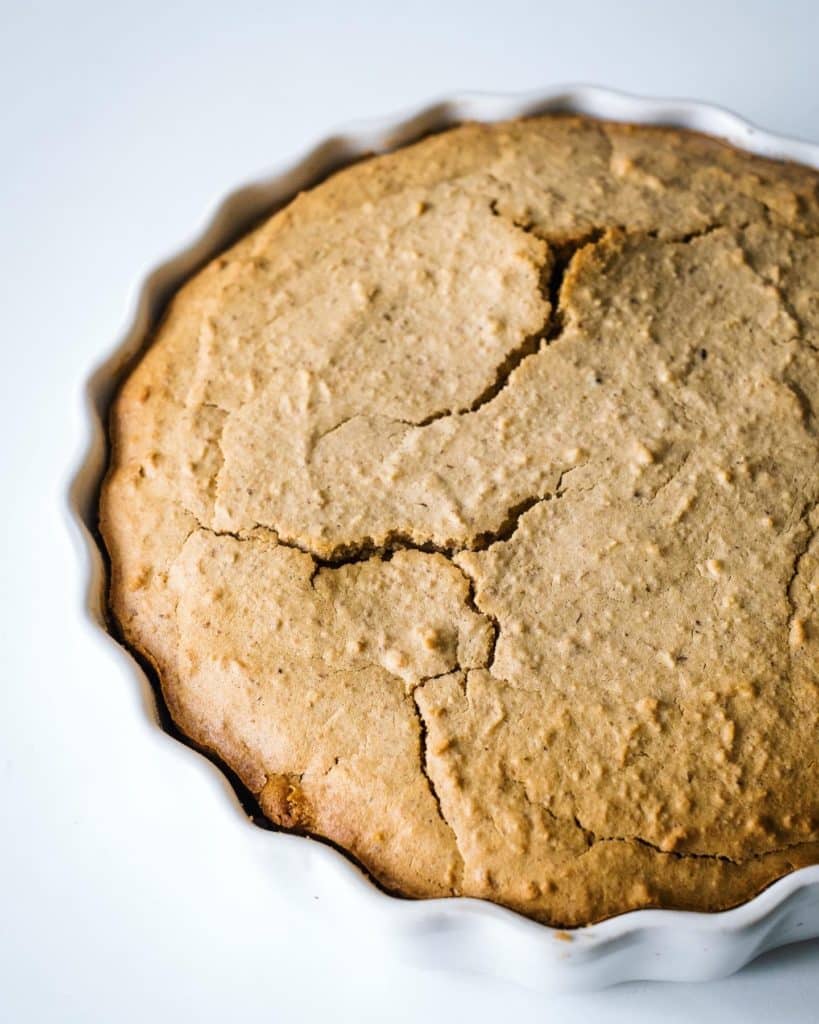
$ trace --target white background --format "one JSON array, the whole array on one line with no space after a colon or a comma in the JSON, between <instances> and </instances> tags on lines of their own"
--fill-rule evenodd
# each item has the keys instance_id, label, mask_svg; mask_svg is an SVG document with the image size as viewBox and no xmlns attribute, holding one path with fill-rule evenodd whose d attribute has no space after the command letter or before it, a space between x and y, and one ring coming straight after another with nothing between
<instances>
[{"instance_id":1,"label":"white background","mask_svg":"<svg viewBox=\"0 0 819 1024\"><path fill-rule=\"evenodd\" d=\"M649 94L690 96L725 104L767 128L819 141L818 5L811 3L516 2L286 3L110 3L0 3L0 280L2 284L2 570L0 574L0 762L3 791L0 849L0 1019L7 1021L413 1021L446 1019L599 1021L815 1021L819 1012L819 941L772 953L732 980L702 986L630 985L591 996L545 997L481 979L435 974L400 965L352 919L340 926L318 911L319 902L290 891L288 863L298 872L299 840L282 854L273 878L260 833L238 820L224 787L171 741L144 726L146 711L133 675L114 651L82 627L77 557L65 527L64 489L82 442L82 380L117 340L133 285L143 271L190 236L215 198L239 181L261 174L345 121L392 112L452 90L524 90L557 82L588 81Z\"/></svg>"}]
</instances>

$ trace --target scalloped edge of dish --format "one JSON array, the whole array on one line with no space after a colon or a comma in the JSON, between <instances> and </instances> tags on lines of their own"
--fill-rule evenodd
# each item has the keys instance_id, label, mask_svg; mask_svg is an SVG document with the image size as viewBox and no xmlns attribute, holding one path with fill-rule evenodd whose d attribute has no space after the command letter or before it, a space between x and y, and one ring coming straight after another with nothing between
<instances>
[{"instance_id":1,"label":"scalloped edge of dish","mask_svg":"<svg viewBox=\"0 0 819 1024\"><path fill-rule=\"evenodd\" d=\"M301 842L311 884L333 893L337 912L369 915L368 923L398 954L416 965L478 973L510 981L538 990L594 989L630 980L707 980L728 976L770 949L819 935L819 865L795 870L743 905L717 914L655 909L628 912L602 922L569 931L551 928L488 902L466 898L409 901L384 893L341 852L326 844L259 830L268 843ZM686 100L644 98L602 88L578 85L508 95L467 93L431 103L395 116L355 123L331 135L298 159L226 194L189 241L143 276L129 305L124 332L106 359L94 370L87 383L85 452L70 484L67 509L70 529L85 578L82 609L96 639L111 641L105 611L106 565L96 530L98 492L107 459L105 419L118 383L146 342L173 292L200 266L304 188L363 155L388 151L465 120L494 121L549 112L583 114L601 119L686 128L712 135L753 153L819 167L819 146L764 131L723 108ZM146 707L154 706L155 694L141 666L118 643L110 642L108 650L122 658L138 681ZM201 770L212 778L221 768L201 756ZM161 724L156 706L153 716L145 715L146 729ZM246 818L236 815L236 827L247 827ZM178 743L177 749L189 758L192 753Z\"/></svg>"}]
</instances>

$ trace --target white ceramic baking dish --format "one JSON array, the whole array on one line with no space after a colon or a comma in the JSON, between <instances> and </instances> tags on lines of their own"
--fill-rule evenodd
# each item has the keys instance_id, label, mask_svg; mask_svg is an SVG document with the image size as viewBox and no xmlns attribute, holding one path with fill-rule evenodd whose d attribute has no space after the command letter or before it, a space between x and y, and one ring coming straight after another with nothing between
<instances>
[{"instance_id":1,"label":"white ceramic baking dish","mask_svg":"<svg viewBox=\"0 0 819 1024\"><path fill-rule=\"evenodd\" d=\"M386 895L340 853L326 844L258 829L258 841L282 848L300 843L304 867L294 898L307 902L317 889L333 895L328 902L336 912L361 918L404 958L440 969L466 970L496 976L538 989L596 988L631 979L704 980L729 975L767 949L819 935L819 865L795 871L737 909L714 914L659 910L637 911L567 933L540 925L498 906L472 899L409 901ZM126 331L88 383L88 437L86 454L69 493L71 517L86 579L86 617L99 637L106 628L104 608L105 566L96 528L96 504L106 457L104 424L111 399L124 369L146 342L170 295L192 272L300 190L361 155L389 150L463 120L491 121L543 112L585 113L599 118L691 128L714 135L754 153L796 161L819 168L819 146L766 133L725 110L699 103L641 98L598 88L570 87L519 95L466 94L434 103L395 117L357 124L329 137L297 161L228 194L192 239L144 277L128 314ZM121 648L109 643L110 656L126 661L144 689L149 685L139 665ZM237 812L230 818L237 830L254 828ZM204 758L197 758L203 773L214 774L220 770ZM156 730L162 715L145 716L145 729ZM179 757L196 756L179 744Z\"/></svg>"}]
</instances>

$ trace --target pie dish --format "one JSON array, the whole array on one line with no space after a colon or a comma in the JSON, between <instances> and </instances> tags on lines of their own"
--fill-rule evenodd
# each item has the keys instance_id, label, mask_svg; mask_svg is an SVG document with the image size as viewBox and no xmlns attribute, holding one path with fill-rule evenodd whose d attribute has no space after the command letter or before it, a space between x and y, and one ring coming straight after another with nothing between
<instances>
[{"instance_id":1,"label":"pie dish","mask_svg":"<svg viewBox=\"0 0 819 1024\"><path fill-rule=\"evenodd\" d=\"M608 282L617 272L618 261L631 260L633 266L635 260L642 265L657 266L662 262L663 253L668 245L685 246L687 250L701 247L722 245L726 241L719 234L725 225L709 223L706 218L705 224L684 224L678 232L679 238L662 240L652 236L662 231L663 225L649 226L646 232L649 240L643 239L640 244L643 247L636 252L630 240L612 236L596 237L590 241L586 238L579 254L581 258L576 268L569 261L568 287L566 279L560 295L566 292L567 300L563 312L568 314L567 319L581 322L593 317L594 309L607 304L603 300L607 297L594 294L593 281L582 278L584 261L593 272L597 265L595 261L604 260L606 273L597 275ZM576 93L570 98L566 95L554 97L550 100L542 97L536 102L530 98L515 105L511 101L495 101L495 112L499 116L511 113L530 113L534 108L564 110L587 110L593 114L611 119L624 117L631 121L654 120L672 121L681 126L695 122L697 127L709 127L699 122L708 117L702 108L688 107L688 118L676 117L659 103L654 105L640 101L630 101L622 97L591 90L583 90ZM590 907L581 900L579 913L573 913L571 908L555 912L554 908L558 904L550 904L548 900L542 904L542 913L539 904L534 913L522 902L523 898L514 894L507 886L506 897L499 900L535 916L551 920L559 920L568 924L576 924L589 919L624 910L631 906L649 902L656 898L649 890L645 896L630 897L624 902L599 903ZM635 837L636 842L655 848L658 855L666 860L672 855L675 863L686 860L686 855L690 854L693 861L700 857L703 861L711 858L726 862L734 847L726 847L726 853L721 847L716 851L704 850L697 846L695 840L693 846L686 846L690 839L682 834L672 837L665 832L648 838L644 836ZM441 916L449 922L460 921L459 914L463 909L465 913L464 922L468 920L474 923L476 914L489 914L484 920L508 920L497 916L504 915L504 911L478 904L480 911L476 911L473 902L465 900L457 900L445 905L446 910L432 910L433 906L437 907L438 903L418 904L395 903L396 909L412 906L414 909L407 914L417 916L423 912L414 907L428 907L434 919L442 920ZM585 461L582 453L590 446L589 440L578 439L573 436L569 446L564 445L565 451L561 450L563 459L570 459L569 464L554 468L558 480L547 488L547 495L539 499L538 505L550 512L557 503L551 503L551 499L557 494L561 495L565 492L561 489L564 476L576 469L579 474ZM474 655L475 664L483 666L483 672L492 667L493 662L487 652L482 649L489 643L483 635L486 631L485 624L478 623L468 616L468 621L464 627L466 631L463 645L458 642L458 662L463 661L465 665L470 663L469 659ZM293 780L286 777L284 773L280 773L290 788L284 794L280 793L281 785L276 780L266 800L262 800L262 805L270 817L277 818L284 825L299 824L298 815L293 812L294 801L289 797L292 791ZM667 441L660 438L650 439L641 436L626 438L617 438L619 448L624 444L632 444L634 451L629 465L636 465L644 467L638 472L646 472L645 467L663 460L657 457L659 451ZM796 872L775 885L765 893L736 910L718 914L709 915L704 919L724 922L733 914L739 914L758 904L778 889L788 886L792 892L802 892L805 887L804 882L805 875L815 871L815 868L807 868L800 872ZM557 958L562 960L588 963L589 959L580 949L588 951L591 947L587 943L587 938L591 939L594 934L604 934L607 925L614 929L614 922L602 922L575 934L573 941L565 943L565 948L560 952L566 955ZM253 194L241 193L234 199L234 210L243 207L245 213L251 212L257 216L262 209L269 211L271 207L276 205L276 199L284 198L288 189L282 186L282 178L277 183L280 188L277 195L275 187L270 189L262 203L260 193ZM402 568L402 562L413 559L423 561L425 565L430 559L443 557L439 551L431 552L416 551L388 552L392 556L388 559L383 558L385 545L376 541L376 546L381 548L378 560L379 570L383 570L386 562L389 562L389 572L399 572ZM196 255L201 257L219 250L227 239L227 227L233 228L229 234L241 233L241 229L246 223L239 215L232 218L222 218L222 232L212 231L209 243L199 246ZM231 520L229 508L224 521L216 524L215 532L240 534L249 528L258 530L260 525L265 526L264 516L258 515L253 524ZM770 153L785 156L800 156L805 163L805 155L797 144L791 151L784 143L777 151L777 141L768 136L757 136L758 148ZM471 115L462 106L457 109L438 108L430 115L433 125L440 128L446 121L448 115L451 120L461 120ZM662 914L664 920L670 918L682 920L686 916L674 911L645 911L645 912L625 914L615 920L619 922L633 921L646 915L655 915L650 919L657 922ZM424 677L425 682L432 683L434 690L453 681L440 682L437 680L446 680L447 675L452 673L452 666L447 664L442 667L447 671L432 671L441 667L434 663ZM723 560L715 553L713 557L704 557L705 574L715 578L723 571ZM343 546L348 541L343 537L335 539L331 536L327 542L330 546L321 551L321 556L332 563L339 545ZM488 550L500 539L499 534L506 529L503 525L494 531L488 530L481 532L492 534L487 545L481 549L478 545L463 544L463 549ZM387 654L396 659L387 668L393 676L400 675L402 670L401 655L407 653L387 650ZM723 118L723 128L730 127L735 137L741 129L740 123L731 120L729 115L724 115L717 112L711 116L716 120ZM536 508L518 509L511 533L517 530L521 522L533 519L529 512L537 512ZM452 548L451 537L444 534L436 535L434 523L431 530L436 548ZM721 255L730 262L731 254L727 249L715 249L714 252L704 254L711 265L717 265ZM430 121L421 126L416 119L405 126L406 133L423 134L430 129ZM226 550L233 544L242 543L246 538L222 537L218 544ZM772 322L773 312L760 309L755 311L758 322ZM415 410L416 418L429 421L423 427L431 425L433 419L445 419L434 415L430 420L428 410ZM379 525L367 523L365 514L364 536L374 535L378 538ZM434 728L429 730L433 741L441 748L446 749L448 737L435 735ZM587 305L582 308L572 304L572 286L579 297L586 296ZM599 831L589 829L585 823L575 820L575 827L587 841L586 832ZM529 324L516 325L519 334L527 335L533 333ZM364 144L361 148L372 148L376 149L391 148L399 140L392 138L388 145L368 146ZM413 892L411 886L402 886L403 890L412 895L431 895L430 890ZM530 312L534 317L538 311L527 310L525 302L519 302L516 308L520 309L524 317ZM780 323L773 328L778 340L782 340L785 329ZM338 146L333 154L333 147L324 150L325 158L330 159L338 156ZM315 159L311 168L309 159L302 169L305 175L311 172L315 174ZM369 503L367 514L371 514L377 521L378 511L374 503ZM557 343L548 353L560 351L560 345L565 339L560 336L553 339ZM434 633L440 629L438 621L430 621L427 632ZM733 225L739 230L747 231L749 226L748 217L742 217L743 225ZM321 528L317 529L311 537L313 544L321 541ZM540 254L545 266L554 263L553 256ZM501 647L501 653L506 659L507 664L513 659L509 649L505 650ZM475 944L459 942L458 946L462 955L464 949L470 949ZM637 694L636 702L651 701L651 697L644 694ZM674 274L679 274L681 270L691 274L696 272L688 268L682 268L678 265L674 269ZM248 782L248 773L242 771L242 767L234 756L233 763L245 777ZM729 827L723 835L723 841L730 844L732 840ZM329 425L328 433L343 427L340 422ZM417 576L421 568L420 563L412 565L412 575ZM290 181L284 179L284 186L289 186L292 195L294 182L291 174ZM496 635L493 649L492 658L498 654L498 639ZM518 382L524 373L522 366L525 359L520 364L518 376L513 379ZM264 548L267 541L253 538L253 543L260 543L260 551ZM712 351L712 358L718 363L721 355L720 351ZM547 813L556 818L554 810L544 801ZM796 442L788 439L788 451L794 451ZM475 559L477 555L466 554L465 563L469 571L469 558ZM706 350L705 346L699 344L695 347L697 355ZM793 561L796 556L796 547L788 552L788 557ZM659 480L656 493L667 484L667 480ZM603 369L599 366L592 377L605 375ZM605 330L605 325L598 324L595 329L598 335ZM715 467L725 473L732 472L731 468L724 466ZM675 661L675 651L665 651L669 659ZM491 892L486 892L473 889L474 894L491 896ZM451 201L452 197L447 196L442 199L436 196L436 200L445 203ZM436 643L430 643L429 647L433 654L440 645ZM478 702L479 696L477 688L473 694L467 693L467 697L473 697ZM707 290L707 283L701 282L697 285L700 291ZM735 723L726 719L722 725L726 729ZM766 202L775 204L777 196L769 196ZM107 375L109 388L113 385L110 369ZM216 554L215 550L206 552L208 559L212 559ZM711 123L712 130L719 133L719 124ZM616 138L621 138L623 134L614 128L613 133ZM508 315L499 317L505 327L508 320ZM364 570L360 567L355 569L356 576L360 577ZM740 715L741 727L748 728L748 720L742 720ZM598 844L596 835L589 844L589 848ZM205 401L203 405L218 407L218 403ZM372 438L366 438L365 448L374 443ZM424 429L416 423L412 423L411 430ZM481 604L476 601L475 612L482 612ZM465 737L460 736L455 738L462 747ZM535 926L544 934L550 934L543 926ZM104 369L97 377L98 382L106 376ZM631 158L627 153L620 155L627 163ZM601 956L591 961L602 963L606 958ZM399 589L407 582L402 580L399 575L398 583ZM771 282L763 282L763 289L772 287ZM257 791L263 791L268 782L264 781ZM712 900L703 904L710 907L717 905ZM527 935L531 935L531 925L525 925ZM483 119L492 119L486 116L491 111L483 110ZM398 597L394 595L389 597L389 602L394 603ZM649 173L639 166L639 160L637 170L644 174ZM805 515L799 514L799 520L810 516L806 510ZM372 859L368 865L377 876L378 871L373 869ZM132 333L132 345L137 339L137 333ZM428 591L432 585L428 580L424 586ZM521 239L515 239L519 250L522 244ZM615 372L610 366L604 371L611 374ZM200 636L198 645L201 649L205 649ZM567 394L578 389L573 386L568 388ZM531 367L536 361L531 358L527 365ZM529 240L528 244L533 244L539 240L535 238ZM331 509L331 519L339 518ZM446 698L458 699L454 692ZM292 814L295 820L287 820L287 814ZM256 204L247 202L248 198L257 200ZM744 841L740 836L736 840L739 845ZM596 231L597 226L592 224L589 230ZM145 383L144 379L139 385L144 391ZM656 700L652 712L657 715ZM527 253L524 249L523 260L525 265ZM470 642L475 649L479 653L471 652ZM760 826L763 832L767 826L764 822ZM260 557L267 558L269 554L265 551ZM682 659L689 656L678 651ZM718 888L722 889L724 880L721 879ZM385 879L382 872L382 881L390 881L389 876ZM514 287L515 281L510 286L507 279L506 287ZM590 969L584 972L589 976L593 973ZM682 495L674 495L675 500L681 499ZM647 713L652 710L646 705L644 709ZM570 255L570 260L577 256L576 252ZM564 935L560 931L551 933L555 935ZM486 101L487 106L492 107L492 101ZM501 109L504 102L507 103L506 110ZM212 543L215 538L209 538L206 543ZM601 940L601 950L605 945L605 940ZM492 209L491 214L496 215L498 210ZM490 399L495 400L498 394L493 394ZM628 934L642 934L639 930ZM575 452L574 458L570 453L569 448ZM311 587L316 580L311 576ZM277 545L275 540L271 546L275 549ZM229 555L235 560L235 551ZM475 683L487 681L484 679L478 679ZM520 265L520 252L516 254ZM504 535L502 540L505 545L507 539ZM144 339L144 323L141 335ZM498 199L496 195L493 201L497 204ZM339 835L331 836L338 841ZM721 704L718 696L715 703ZM611 712L607 712L605 717L610 717ZM606 972L601 972L597 976L601 977ZM423 544L417 544L415 548L420 548ZM797 619L789 623L792 627ZM687 903L691 906L692 900L688 899ZM304 183L304 176L298 184ZM364 856L360 858L366 861L368 857ZM731 694L732 698L736 699L736 694ZM522 923L512 918L516 924ZM551 247L555 248L553 238ZM185 586L187 590L196 589ZM530 239L526 231L522 232ZM404 533L408 532L408 528L404 528ZM385 650L382 644L379 650ZM315 844L311 844L311 849L315 848ZM730 901L732 896L725 897ZM528 351L525 356L532 355ZM527 794L527 802L531 802ZM349 445L348 439L348 450L352 450ZM187 732L195 731L188 728ZM537 400L542 401L542 395ZM808 821L808 831L811 823ZM606 842L612 842L607 837ZM687 920L693 920L690 915ZM806 151L808 146L801 149ZM811 525L806 521L805 526ZM485 283L482 288L487 289ZM347 419L354 419L355 415ZM202 552L198 556L201 560ZM483 634L480 630L483 625ZM752 693L751 698L757 695ZM335 542L336 547L331 547ZM340 162L346 162L343 158ZM534 262L530 258L530 264ZM462 550L457 554L463 554ZM331 570L335 573L335 567ZM346 629L345 634L350 632ZM621 936L626 933L620 932ZM197 557L195 552L193 558ZM225 578L223 573L221 579ZM797 827L801 827L797 822Z\"/></svg>"}]
</instances>

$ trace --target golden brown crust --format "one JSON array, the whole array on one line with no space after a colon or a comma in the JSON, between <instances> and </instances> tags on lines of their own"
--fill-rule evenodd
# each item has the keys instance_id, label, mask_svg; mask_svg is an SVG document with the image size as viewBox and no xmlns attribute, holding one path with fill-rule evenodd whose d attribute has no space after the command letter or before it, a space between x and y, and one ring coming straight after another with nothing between
<instances>
[{"instance_id":1,"label":"golden brown crust","mask_svg":"<svg viewBox=\"0 0 819 1024\"><path fill-rule=\"evenodd\" d=\"M411 896L462 894L492 899L540 920L573 926L647 904L713 910L740 903L789 870L819 860L819 446L819 187L815 171L758 159L693 133L545 117L496 125L466 125L348 169L293 202L185 285L111 411L112 458L101 501L101 526L111 558L111 606L127 641L155 663L170 711L183 732L234 768L276 824L326 836L356 856L384 886Z\"/></svg>"}]
</instances>

